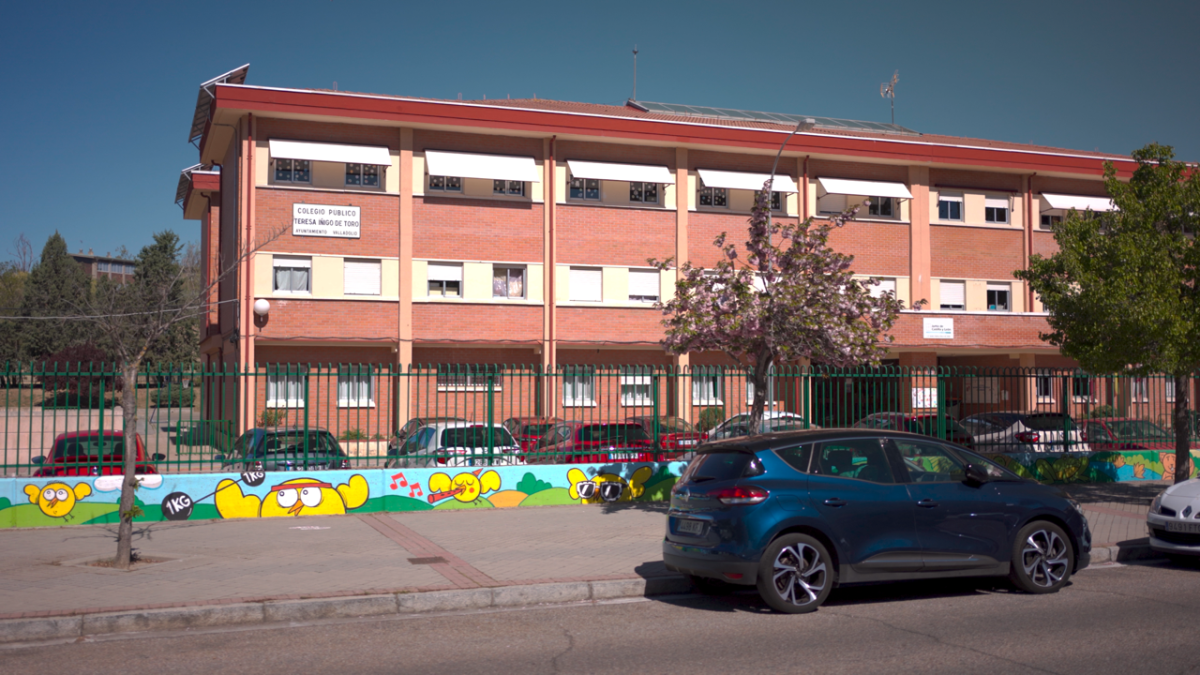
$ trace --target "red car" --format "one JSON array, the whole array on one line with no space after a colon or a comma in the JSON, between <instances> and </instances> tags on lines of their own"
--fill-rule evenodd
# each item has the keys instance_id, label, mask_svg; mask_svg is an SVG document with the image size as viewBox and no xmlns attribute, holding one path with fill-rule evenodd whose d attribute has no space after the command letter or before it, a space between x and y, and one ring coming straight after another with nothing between
<instances>
[{"instance_id":1,"label":"red car","mask_svg":"<svg viewBox=\"0 0 1200 675\"><path fill-rule=\"evenodd\" d=\"M1092 451L1139 450L1161 450L1170 451L1175 449L1175 438L1173 433L1151 422L1132 418L1106 417L1079 422L1083 429L1083 439ZM1195 448L1196 444L1192 442L1191 447Z\"/></svg>"},{"instance_id":2,"label":"red car","mask_svg":"<svg viewBox=\"0 0 1200 675\"><path fill-rule=\"evenodd\" d=\"M882 412L870 415L861 419L853 425L854 428L883 429L906 431L934 437L937 437L937 426L938 420L936 414L918 414L899 412ZM970 449L974 448L974 439L971 433L957 421L948 415L944 415L944 427L947 440L961 445Z\"/></svg>"},{"instance_id":3,"label":"red car","mask_svg":"<svg viewBox=\"0 0 1200 675\"><path fill-rule=\"evenodd\" d=\"M534 450L543 437L553 429L555 425L564 422L559 417L511 417L504 421L503 425L512 435L524 452Z\"/></svg>"},{"instance_id":4,"label":"red car","mask_svg":"<svg viewBox=\"0 0 1200 675\"><path fill-rule=\"evenodd\" d=\"M561 422L542 438L537 447L527 455L527 462L533 464L582 463L598 463L628 461L653 461L654 442L640 424L604 422Z\"/></svg>"},{"instance_id":5,"label":"red car","mask_svg":"<svg viewBox=\"0 0 1200 675\"><path fill-rule=\"evenodd\" d=\"M52 452L48 458L40 456L32 458L31 462L42 465L35 473L34 477L123 475L124 437L121 431L80 431L60 434L55 440ZM136 437L136 474L153 474L158 473L153 465L146 463L144 444L139 433ZM159 461L166 459L164 455L156 453L152 459Z\"/></svg>"},{"instance_id":6,"label":"red car","mask_svg":"<svg viewBox=\"0 0 1200 675\"><path fill-rule=\"evenodd\" d=\"M649 436L654 437L657 426L657 450L668 451L659 458L664 461L676 459L682 453L691 451L702 442L702 435L693 425L679 417L671 416L659 416L656 421L655 416L636 416L627 418L626 422L637 424L643 427Z\"/></svg>"}]
</instances>

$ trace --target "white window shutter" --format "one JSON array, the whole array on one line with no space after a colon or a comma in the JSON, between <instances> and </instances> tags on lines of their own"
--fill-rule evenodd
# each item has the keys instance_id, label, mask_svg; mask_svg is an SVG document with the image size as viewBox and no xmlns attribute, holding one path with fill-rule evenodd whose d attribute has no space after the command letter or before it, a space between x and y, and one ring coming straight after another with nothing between
<instances>
[{"instance_id":1,"label":"white window shutter","mask_svg":"<svg viewBox=\"0 0 1200 675\"><path fill-rule=\"evenodd\" d=\"M1010 204L1008 197L985 197L985 207L992 208L1001 208L1008 209Z\"/></svg>"},{"instance_id":2,"label":"white window shutter","mask_svg":"<svg viewBox=\"0 0 1200 675\"><path fill-rule=\"evenodd\" d=\"M658 298L660 291L660 276L657 270L630 270L629 275L629 296L651 297Z\"/></svg>"},{"instance_id":3,"label":"white window shutter","mask_svg":"<svg viewBox=\"0 0 1200 675\"><path fill-rule=\"evenodd\" d=\"M943 281L940 282L940 303L943 305L954 305L965 306L965 282L959 281Z\"/></svg>"},{"instance_id":4,"label":"white window shutter","mask_svg":"<svg viewBox=\"0 0 1200 675\"><path fill-rule=\"evenodd\" d=\"M602 270L590 268L571 268L569 275L569 292L571 301L601 302L603 298Z\"/></svg>"},{"instance_id":5,"label":"white window shutter","mask_svg":"<svg viewBox=\"0 0 1200 675\"><path fill-rule=\"evenodd\" d=\"M878 279L879 283L878 285L870 287L870 294L875 297L880 297L885 293L890 292L895 294L896 290L896 280L889 278L887 279Z\"/></svg>"},{"instance_id":6,"label":"white window shutter","mask_svg":"<svg viewBox=\"0 0 1200 675\"><path fill-rule=\"evenodd\" d=\"M344 292L348 295L381 295L381 263L377 260L372 261L358 260L345 260L344 265Z\"/></svg>"},{"instance_id":7,"label":"white window shutter","mask_svg":"<svg viewBox=\"0 0 1200 675\"><path fill-rule=\"evenodd\" d=\"M427 277L429 281L462 281L463 267L461 263L434 263L428 263L428 275Z\"/></svg>"},{"instance_id":8,"label":"white window shutter","mask_svg":"<svg viewBox=\"0 0 1200 675\"><path fill-rule=\"evenodd\" d=\"M1011 283L1003 283L987 282L987 291L1011 291Z\"/></svg>"}]
</instances>

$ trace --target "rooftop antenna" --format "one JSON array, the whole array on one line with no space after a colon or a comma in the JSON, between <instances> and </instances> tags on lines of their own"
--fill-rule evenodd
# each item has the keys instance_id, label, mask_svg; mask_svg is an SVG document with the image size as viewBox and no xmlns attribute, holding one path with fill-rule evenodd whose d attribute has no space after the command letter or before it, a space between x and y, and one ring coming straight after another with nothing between
<instances>
[{"instance_id":1,"label":"rooftop antenna","mask_svg":"<svg viewBox=\"0 0 1200 675\"><path fill-rule=\"evenodd\" d=\"M337 81L333 81L332 86L334 92L338 91L338 85Z\"/></svg>"},{"instance_id":2,"label":"rooftop antenna","mask_svg":"<svg viewBox=\"0 0 1200 675\"><path fill-rule=\"evenodd\" d=\"M896 70L891 78L890 82L881 83L880 88L880 93L882 98L890 98L891 108L891 123L895 125L894 110L895 87L898 80L898 70Z\"/></svg>"},{"instance_id":3,"label":"rooftop antenna","mask_svg":"<svg viewBox=\"0 0 1200 675\"><path fill-rule=\"evenodd\" d=\"M636 43L632 51L633 53L633 89L632 100L637 100L636 92L637 76L637 57L638 51Z\"/></svg>"}]
</instances>

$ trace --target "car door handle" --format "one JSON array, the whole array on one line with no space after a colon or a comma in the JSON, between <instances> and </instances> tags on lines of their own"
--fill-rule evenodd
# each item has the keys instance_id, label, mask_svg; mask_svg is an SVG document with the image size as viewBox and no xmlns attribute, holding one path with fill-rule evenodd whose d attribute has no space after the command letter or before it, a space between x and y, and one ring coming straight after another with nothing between
<instances>
[{"instance_id":1,"label":"car door handle","mask_svg":"<svg viewBox=\"0 0 1200 675\"><path fill-rule=\"evenodd\" d=\"M937 502L929 498L925 498L917 502L917 507L928 508L933 508L938 506Z\"/></svg>"},{"instance_id":2,"label":"car door handle","mask_svg":"<svg viewBox=\"0 0 1200 675\"><path fill-rule=\"evenodd\" d=\"M840 507L846 505L848 502L839 498L832 498L824 500L824 504L828 506L835 507Z\"/></svg>"}]
</instances>

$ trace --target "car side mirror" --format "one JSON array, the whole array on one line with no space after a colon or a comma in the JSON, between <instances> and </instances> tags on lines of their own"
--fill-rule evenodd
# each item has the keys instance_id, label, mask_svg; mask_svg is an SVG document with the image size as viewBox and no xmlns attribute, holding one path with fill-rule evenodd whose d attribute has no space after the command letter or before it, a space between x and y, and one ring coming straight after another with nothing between
<instances>
[{"instance_id":1,"label":"car side mirror","mask_svg":"<svg viewBox=\"0 0 1200 675\"><path fill-rule=\"evenodd\" d=\"M151 456L152 461L166 461L166 455L162 453L155 453Z\"/></svg>"},{"instance_id":2,"label":"car side mirror","mask_svg":"<svg viewBox=\"0 0 1200 675\"><path fill-rule=\"evenodd\" d=\"M984 468L976 464L968 463L964 468L965 476L964 483L980 485L988 481L988 474Z\"/></svg>"},{"instance_id":3,"label":"car side mirror","mask_svg":"<svg viewBox=\"0 0 1200 675\"><path fill-rule=\"evenodd\" d=\"M39 455L30 459L31 463L36 464L44 464L45 460L44 456Z\"/></svg>"}]
</instances>

